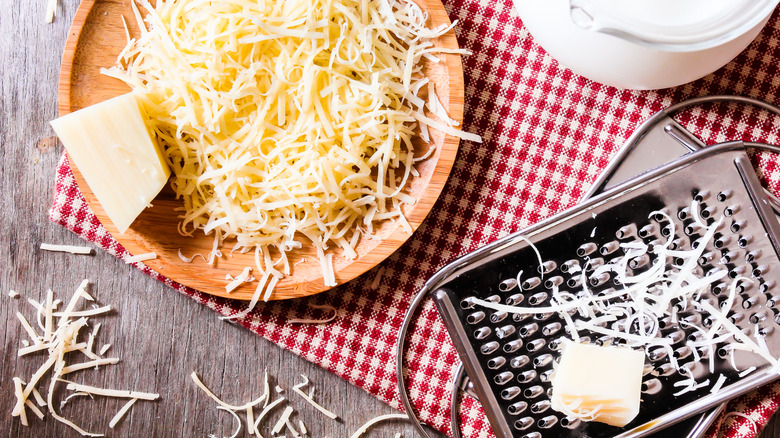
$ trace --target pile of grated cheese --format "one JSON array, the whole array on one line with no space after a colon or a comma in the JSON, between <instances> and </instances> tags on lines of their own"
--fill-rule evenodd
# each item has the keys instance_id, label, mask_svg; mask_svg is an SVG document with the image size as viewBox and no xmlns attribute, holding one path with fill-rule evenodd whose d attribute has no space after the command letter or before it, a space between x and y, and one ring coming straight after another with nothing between
<instances>
[{"instance_id":1,"label":"pile of grated cheese","mask_svg":"<svg viewBox=\"0 0 780 438\"><path fill-rule=\"evenodd\" d=\"M120 53L116 66L102 71L129 84L144 104L155 124L154 129L175 176L171 185L183 203L179 232L188 236L200 231L216 238L210 261L225 239L236 239L235 251L255 251L259 282L255 296L267 299L277 281L292 272L287 253L306 244L316 248L326 285L336 285L331 248L339 248L348 259L357 257L355 249L362 235L371 235L379 221L395 220L411 232L401 208L416 201L408 192L410 181L418 175L415 164L431 155L433 147L415 151L412 140L418 133L426 143L441 132L476 142L481 137L458 130L456 121L449 118L432 82L422 74L422 59L439 63L440 57L467 52L436 47L432 41L456 25L427 29L428 14L410 0L236 0L213 2L194 0L159 0L154 7L146 0L138 0L146 16L131 2L141 32Z\"/></svg>"},{"instance_id":2,"label":"pile of grated cheese","mask_svg":"<svg viewBox=\"0 0 780 438\"><path fill-rule=\"evenodd\" d=\"M40 408L47 408L51 416L85 436L100 437L105 434L88 432L58 413L53 400L56 385L60 382L66 383L66 389L74 391L60 403L60 408L72 397L77 396L94 395L129 399L109 422L109 427L113 429L137 400L157 400L160 394L101 388L77 383L63 379L66 375L103 366L118 364L119 357L102 357L112 345L104 344L96 352L96 336L102 324L91 324L90 318L111 312L111 306L98 306L93 303L90 309L78 310L79 303L95 301L87 291L90 281L84 280L62 310L58 310L63 301L55 299L52 290L47 291L46 299L41 303L31 298L27 300L36 310L37 330L22 313L17 312L16 316L29 338L21 341L23 346L17 353L18 357L43 353L48 357L26 382L17 377L13 378L15 388L14 393L16 400L11 416L18 417L24 426L28 425L27 410L42 420L45 416ZM48 394L44 397L37 388L48 373ZM79 356L83 361L73 362Z\"/></svg>"}]
</instances>

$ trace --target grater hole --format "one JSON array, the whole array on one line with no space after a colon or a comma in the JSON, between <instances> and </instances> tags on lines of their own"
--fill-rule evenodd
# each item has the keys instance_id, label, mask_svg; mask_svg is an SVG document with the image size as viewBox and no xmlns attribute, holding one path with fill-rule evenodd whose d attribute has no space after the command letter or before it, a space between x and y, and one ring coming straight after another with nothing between
<instances>
[{"instance_id":1,"label":"grater hole","mask_svg":"<svg viewBox=\"0 0 780 438\"><path fill-rule=\"evenodd\" d=\"M496 369L500 368L506 364L506 359L502 356L498 356L500 357L496 357L492 358L487 362L488 368L492 369Z\"/></svg>"},{"instance_id":2,"label":"grater hole","mask_svg":"<svg viewBox=\"0 0 780 438\"><path fill-rule=\"evenodd\" d=\"M715 295L719 295L723 293L726 289L727 287L726 285L722 283L717 283L719 284L714 284L712 287L712 293Z\"/></svg>"},{"instance_id":3,"label":"grater hole","mask_svg":"<svg viewBox=\"0 0 780 438\"><path fill-rule=\"evenodd\" d=\"M508 337L515 333L516 329L513 325L506 325L497 329L496 330L496 335L499 339L503 339Z\"/></svg>"},{"instance_id":4,"label":"grater hole","mask_svg":"<svg viewBox=\"0 0 780 438\"><path fill-rule=\"evenodd\" d=\"M639 237L644 238L646 238L652 235L656 232L658 228L656 224L648 224L641 228L638 232Z\"/></svg>"},{"instance_id":5,"label":"grater hole","mask_svg":"<svg viewBox=\"0 0 780 438\"><path fill-rule=\"evenodd\" d=\"M531 305L537 305L543 303L548 298L548 294L545 292L539 292L529 297L528 302Z\"/></svg>"},{"instance_id":6,"label":"grater hole","mask_svg":"<svg viewBox=\"0 0 780 438\"><path fill-rule=\"evenodd\" d=\"M516 322L522 322L522 321L531 317L531 314L522 314L516 313L512 315L512 320Z\"/></svg>"},{"instance_id":7,"label":"grater hole","mask_svg":"<svg viewBox=\"0 0 780 438\"><path fill-rule=\"evenodd\" d=\"M498 385L504 385L513 379L514 376L512 372L508 371L506 371L496 375L494 378L494 382Z\"/></svg>"},{"instance_id":8,"label":"grater hole","mask_svg":"<svg viewBox=\"0 0 780 438\"><path fill-rule=\"evenodd\" d=\"M673 357L676 359L681 360L679 359L684 359L691 355L691 349L687 345L679 348L673 351Z\"/></svg>"},{"instance_id":9,"label":"grater hole","mask_svg":"<svg viewBox=\"0 0 780 438\"><path fill-rule=\"evenodd\" d=\"M499 303L500 301L500 297L497 295L492 295L488 297L483 300L493 303Z\"/></svg>"},{"instance_id":10,"label":"grater hole","mask_svg":"<svg viewBox=\"0 0 780 438\"><path fill-rule=\"evenodd\" d=\"M539 380L544 383L550 382L552 380L552 376L554 371L555 370L551 369L544 372L539 375Z\"/></svg>"},{"instance_id":11,"label":"grater hole","mask_svg":"<svg viewBox=\"0 0 780 438\"><path fill-rule=\"evenodd\" d=\"M715 212L715 208L711 206L712 207L703 208L700 213L701 218L706 219L708 219L713 216Z\"/></svg>"},{"instance_id":12,"label":"grater hole","mask_svg":"<svg viewBox=\"0 0 780 438\"><path fill-rule=\"evenodd\" d=\"M488 327L484 327L477 329L474 333L474 338L478 340L482 340L485 339L490 336L492 332L490 328Z\"/></svg>"},{"instance_id":13,"label":"grater hole","mask_svg":"<svg viewBox=\"0 0 780 438\"><path fill-rule=\"evenodd\" d=\"M730 230L734 233L738 233L743 227L744 229L745 222L746 221L734 221L730 226Z\"/></svg>"},{"instance_id":14,"label":"grater hole","mask_svg":"<svg viewBox=\"0 0 780 438\"><path fill-rule=\"evenodd\" d=\"M752 242L753 238L752 236L741 236L738 240L738 246L741 248L745 248Z\"/></svg>"},{"instance_id":15,"label":"grater hole","mask_svg":"<svg viewBox=\"0 0 780 438\"><path fill-rule=\"evenodd\" d=\"M518 286L518 282L517 280L513 278L509 278L509 279L504 280L500 283L498 287L501 292L507 292L513 289Z\"/></svg>"},{"instance_id":16,"label":"grater hole","mask_svg":"<svg viewBox=\"0 0 780 438\"><path fill-rule=\"evenodd\" d=\"M716 199L720 202L724 202L731 196L733 192L730 190L725 190L720 192L716 195Z\"/></svg>"},{"instance_id":17,"label":"grater hole","mask_svg":"<svg viewBox=\"0 0 780 438\"><path fill-rule=\"evenodd\" d=\"M516 421L514 425L517 430L524 430L528 428L534 424L534 420L530 417L525 417Z\"/></svg>"},{"instance_id":18,"label":"grater hole","mask_svg":"<svg viewBox=\"0 0 780 438\"><path fill-rule=\"evenodd\" d=\"M557 268L557 264L553 261L548 261L546 262L545 262L541 265L537 267L537 271L541 274L547 274L551 272Z\"/></svg>"},{"instance_id":19,"label":"grater hole","mask_svg":"<svg viewBox=\"0 0 780 438\"><path fill-rule=\"evenodd\" d=\"M706 252L699 257L698 262L699 266L704 266L710 263L713 259L715 255L713 252Z\"/></svg>"},{"instance_id":20,"label":"grater hole","mask_svg":"<svg viewBox=\"0 0 780 438\"><path fill-rule=\"evenodd\" d=\"M499 346L498 342L494 341L492 341L485 344L480 347L480 350L483 355L489 355L496 351L499 347Z\"/></svg>"},{"instance_id":21,"label":"grater hole","mask_svg":"<svg viewBox=\"0 0 780 438\"><path fill-rule=\"evenodd\" d=\"M665 363L661 365L660 365L655 368L655 373L660 376L668 376L677 371L671 363Z\"/></svg>"},{"instance_id":22,"label":"grater hole","mask_svg":"<svg viewBox=\"0 0 780 438\"><path fill-rule=\"evenodd\" d=\"M511 415L517 415L525 411L528 407L528 406L527 402L521 401L510 405L507 409L508 413Z\"/></svg>"},{"instance_id":23,"label":"grater hole","mask_svg":"<svg viewBox=\"0 0 780 438\"><path fill-rule=\"evenodd\" d=\"M523 372L519 374L517 380L521 383L527 383L533 381L537 376L537 372L533 370L529 370ZM526 392L533 389L534 387L527 389ZM531 398L531 396L526 395L526 398Z\"/></svg>"},{"instance_id":24,"label":"grater hole","mask_svg":"<svg viewBox=\"0 0 780 438\"><path fill-rule=\"evenodd\" d=\"M527 337L533 335L538 329L538 324L536 323L532 323L524 326L520 328L519 333L520 337Z\"/></svg>"},{"instance_id":25,"label":"grater hole","mask_svg":"<svg viewBox=\"0 0 780 438\"><path fill-rule=\"evenodd\" d=\"M672 234L673 228L672 226L666 226L661 229L661 235L665 237L667 237L671 235Z\"/></svg>"},{"instance_id":26,"label":"grater hole","mask_svg":"<svg viewBox=\"0 0 780 438\"><path fill-rule=\"evenodd\" d=\"M765 326L767 327L759 327L758 330L758 334L761 336L766 336L771 335L774 331L774 327L770 326Z\"/></svg>"},{"instance_id":27,"label":"grater hole","mask_svg":"<svg viewBox=\"0 0 780 438\"><path fill-rule=\"evenodd\" d=\"M683 231L686 235L691 236L696 234L698 227L697 225L693 224L687 224L683 229Z\"/></svg>"},{"instance_id":28,"label":"grater hole","mask_svg":"<svg viewBox=\"0 0 780 438\"><path fill-rule=\"evenodd\" d=\"M662 222L668 218L669 210L666 208L664 208L660 210L652 213L652 219L658 222Z\"/></svg>"},{"instance_id":29,"label":"grater hole","mask_svg":"<svg viewBox=\"0 0 780 438\"><path fill-rule=\"evenodd\" d=\"M583 257L589 255L598 249L595 243L590 242L580 246L576 251L577 255L581 257Z\"/></svg>"},{"instance_id":30,"label":"grater hole","mask_svg":"<svg viewBox=\"0 0 780 438\"><path fill-rule=\"evenodd\" d=\"M758 324L766 320L767 316L766 312L762 311L760 311L755 313L750 316L749 320L751 324Z\"/></svg>"},{"instance_id":31,"label":"grater hole","mask_svg":"<svg viewBox=\"0 0 780 438\"><path fill-rule=\"evenodd\" d=\"M710 192L707 190L702 190L695 194L693 199L697 202L701 203L702 202L706 200L710 197Z\"/></svg>"},{"instance_id":32,"label":"grater hole","mask_svg":"<svg viewBox=\"0 0 780 438\"><path fill-rule=\"evenodd\" d=\"M480 322L484 319L485 315L485 313L481 311L477 311L468 315L466 319L467 323L472 324L476 324Z\"/></svg>"},{"instance_id":33,"label":"grater hole","mask_svg":"<svg viewBox=\"0 0 780 438\"><path fill-rule=\"evenodd\" d=\"M688 207L684 207L678 211L677 217L681 220L684 220L690 217L690 208Z\"/></svg>"},{"instance_id":34,"label":"grater hole","mask_svg":"<svg viewBox=\"0 0 780 438\"><path fill-rule=\"evenodd\" d=\"M507 298L505 302L509 305L515 305L519 304L524 301L524 295L522 294L514 294Z\"/></svg>"},{"instance_id":35,"label":"grater hole","mask_svg":"<svg viewBox=\"0 0 780 438\"><path fill-rule=\"evenodd\" d=\"M562 328L562 324L558 322L554 322L546 325L542 328L542 334L545 336L550 336L558 332Z\"/></svg>"},{"instance_id":36,"label":"grater hole","mask_svg":"<svg viewBox=\"0 0 780 438\"><path fill-rule=\"evenodd\" d=\"M540 338L526 344L526 349L530 352L534 352L539 350L545 346L546 345L546 341L544 338Z\"/></svg>"},{"instance_id":37,"label":"grater hole","mask_svg":"<svg viewBox=\"0 0 780 438\"><path fill-rule=\"evenodd\" d=\"M475 305L474 299L473 297L469 297L460 301L460 307L465 310L473 308Z\"/></svg>"},{"instance_id":38,"label":"grater hole","mask_svg":"<svg viewBox=\"0 0 780 438\"><path fill-rule=\"evenodd\" d=\"M535 288L541 284L541 282L540 278L536 277L532 277L522 282L521 287L524 290L530 290Z\"/></svg>"},{"instance_id":39,"label":"grater hole","mask_svg":"<svg viewBox=\"0 0 780 438\"><path fill-rule=\"evenodd\" d=\"M729 236L725 236L720 234L716 234L715 237L714 243L714 247L718 249L723 249L730 241L731 240Z\"/></svg>"},{"instance_id":40,"label":"grater hole","mask_svg":"<svg viewBox=\"0 0 780 438\"><path fill-rule=\"evenodd\" d=\"M511 341L503 345L502 350L506 353L513 353L517 351L523 345L523 341L519 339L518 339Z\"/></svg>"},{"instance_id":41,"label":"grater hole","mask_svg":"<svg viewBox=\"0 0 780 438\"><path fill-rule=\"evenodd\" d=\"M569 288L575 288L580 286L582 282L582 277L580 276L576 276L578 277L572 277L568 279L566 283Z\"/></svg>"},{"instance_id":42,"label":"grater hole","mask_svg":"<svg viewBox=\"0 0 780 438\"><path fill-rule=\"evenodd\" d=\"M570 419L567 417L565 417L561 419L559 424L563 427L568 429L572 429L577 427L580 423L580 420L576 418Z\"/></svg>"},{"instance_id":43,"label":"grater hole","mask_svg":"<svg viewBox=\"0 0 780 438\"><path fill-rule=\"evenodd\" d=\"M544 354L539 356L538 356L533 359L533 364L535 368L540 368L548 365L552 362L553 358L552 355L548 354Z\"/></svg>"},{"instance_id":44,"label":"grater hole","mask_svg":"<svg viewBox=\"0 0 780 438\"><path fill-rule=\"evenodd\" d=\"M521 355L510 360L510 366L513 368L520 368L530 363L530 360L528 356L522 355Z\"/></svg>"},{"instance_id":45,"label":"grater hole","mask_svg":"<svg viewBox=\"0 0 780 438\"><path fill-rule=\"evenodd\" d=\"M610 277L609 273L605 272L598 275L599 276L594 276L590 277L589 282L592 287L600 286L606 282L610 279Z\"/></svg>"},{"instance_id":46,"label":"grater hole","mask_svg":"<svg viewBox=\"0 0 780 438\"><path fill-rule=\"evenodd\" d=\"M780 324L780 313L779 313L775 315L774 318L775 323Z\"/></svg>"},{"instance_id":47,"label":"grater hole","mask_svg":"<svg viewBox=\"0 0 780 438\"><path fill-rule=\"evenodd\" d=\"M552 351L558 351L562 347L563 339L565 338L561 338L550 341L550 342L548 346Z\"/></svg>"},{"instance_id":48,"label":"grater hole","mask_svg":"<svg viewBox=\"0 0 780 438\"><path fill-rule=\"evenodd\" d=\"M744 317L745 316L741 313L735 313L731 315L728 318L731 322L735 324L740 322Z\"/></svg>"},{"instance_id":49,"label":"grater hole","mask_svg":"<svg viewBox=\"0 0 780 438\"><path fill-rule=\"evenodd\" d=\"M544 321L556 314L552 312L548 312L546 313L538 313L534 315L534 319L540 321Z\"/></svg>"},{"instance_id":50,"label":"grater hole","mask_svg":"<svg viewBox=\"0 0 780 438\"><path fill-rule=\"evenodd\" d=\"M538 420L537 425L539 428L546 429L550 428L556 424L558 420L556 416L552 415L550 415Z\"/></svg>"},{"instance_id":51,"label":"grater hole","mask_svg":"<svg viewBox=\"0 0 780 438\"><path fill-rule=\"evenodd\" d=\"M521 392L520 388L516 386L512 386L514 387L507 388L501 391L501 397L505 400L509 400L513 399L518 396Z\"/></svg>"},{"instance_id":52,"label":"grater hole","mask_svg":"<svg viewBox=\"0 0 780 438\"><path fill-rule=\"evenodd\" d=\"M531 412L535 414L543 413L544 412L548 410L551 406L551 402L548 400L543 400L536 403L531 406Z\"/></svg>"},{"instance_id":53,"label":"grater hole","mask_svg":"<svg viewBox=\"0 0 780 438\"><path fill-rule=\"evenodd\" d=\"M600 267L604 265L605 262L603 258L599 257L597 257L589 260L587 266L585 270L587 272L591 272Z\"/></svg>"},{"instance_id":54,"label":"grater hole","mask_svg":"<svg viewBox=\"0 0 780 438\"><path fill-rule=\"evenodd\" d=\"M544 394L544 389L540 386L538 385L534 385L534 386L527 388L523 391L523 395L526 399L530 399L538 397L543 394Z\"/></svg>"},{"instance_id":55,"label":"grater hole","mask_svg":"<svg viewBox=\"0 0 780 438\"><path fill-rule=\"evenodd\" d=\"M768 281L761 283L759 287L759 291L762 293L767 293L770 289L774 287L775 283L774 281Z\"/></svg>"},{"instance_id":56,"label":"grater hole","mask_svg":"<svg viewBox=\"0 0 780 438\"><path fill-rule=\"evenodd\" d=\"M634 223L621 227L616 233L616 238L621 239L627 239L632 237L636 234L637 230L636 226Z\"/></svg>"},{"instance_id":57,"label":"grater hole","mask_svg":"<svg viewBox=\"0 0 780 438\"><path fill-rule=\"evenodd\" d=\"M570 260L563 263L560 267L560 271L564 273L568 273L575 269L575 267L579 267L579 262L576 260Z\"/></svg>"},{"instance_id":58,"label":"grater hole","mask_svg":"<svg viewBox=\"0 0 780 438\"><path fill-rule=\"evenodd\" d=\"M744 275L747 270L748 269L744 266L737 266L730 270L728 274L729 278L734 279L738 277L739 276Z\"/></svg>"},{"instance_id":59,"label":"grater hole","mask_svg":"<svg viewBox=\"0 0 780 438\"><path fill-rule=\"evenodd\" d=\"M683 247L684 243L683 239L679 238L677 238L672 241L670 245L670 249L673 250L681 249Z\"/></svg>"},{"instance_id":60,"label":"grater hole","mask_svg":"<svg viewBox=\"0 0 780 438\"><path fill-rule=\"evenodd\" d=\"M492 314L489 318L492 323L498 323L502 321L508 316L508 312L499 311L497 311Z\"/></svg>"},{"instance_id":61,"label":"grater hole","mask_svg":"<svg viewBox=\"0 0 780 438\"><path fill-rule=\"evenodd\" d=\"M653 378L646 381L642 383L642 387L641 392L648 394L655 394L659 392L662 388L661 382L657 378Z\"/></svg>"},{"instance_id":62,"label":"grater hole","mask_svg":"<svg viewBox=\"0 0 780 438\"><path fill-rule=\"evenodd\" d=\"M553 289L553 288L558 286L563 283L564 279L560 276L555 276L548 279L544 281L544 287L548 289Z\"/></svg>"},{"instance_id":63,"label":"grater hole","mask_svg":"<svg viewBox=\"0 0 780 438\"><path fill-rule=\"evenodd\" d=\"M732 347L729 345L724 345L726 346L722 346L717 350L717 354L720 359L724 359L728 357L732 351Z\"/></svg>"},{"instance_id":64,"label":"grater hole","mask_svg":"<svg viewBox=\"0 0 780 438\"><path fill-rule=\"evenodd\" d=\"M654 362L663 359L667 356L667 351L662 348L657 348L648 351L647 354L648 359L652 362Z\"/></svg>"},{"instance_id":65,"label":"grater hole","mask_svg":"<svg viewBox=\"0 0 780 438\"><path fill-rule=\"evenodd\" d=\"M757 301L755 297L751 297L743 300L742 305L743 309L749 309L753 307Z\"/></svg>"},{"instance_id":66,"label":"grater hole","mask_svg":"<svg viewBox=\"0 0 780 438\"><path fill-rule=\"evenodd\" d=\"M767 306L776 310L774 308L779 301L780 303L780 295L774 295L770 297L769 297L767 301Z\"/></svg>"},{"instance_id":67,"label":"grater hole","mask_svg":"<svg viewBox=\"0 0 780 438\"><path fill-rule=\"evenodd\" d=\"M674 265L680 267L684 265L686 260L680 257L675 257L674 260Z\"/></svg>"},{"instance_id":68,"label":"grater hole","mask_svg":"<svg viewBox=\"0 0 780 438\"><path fill-rule=\"evenodd\" d=\"M724 209L724 216L729 217L731 217L740 210L738 205L731 205L733 206L729 206Z\"/></svg>"},{"instance_id":69,"label":"grater hole","mask_svg":"<svg viewBox=\"0 0 780 438\"><path fill-rule=\"evenodd\" d=\"M635 269L640 268L644 266L648 263L650 259L648 255L644 254L643 255L636 257L635 257L630 260L629 259L628 265L631 269Z\"/></svg>"},{"instance_id":70,"label":"grater hole","mask_svg":"<svg viewBox=\"0 0 780 438\"><path fill-rule=\"evenodd\" d=\"M751 263L755 261L761 254L761 249L757 250L751 251L746 254L745 259L747 263Z\"/></svg>"},{"instance_id":71,"label":"grater hole","mask_svg":"<svg viewBox=\"0 0 780 438\"><path fill-rule=\"evenodd\" d=\"M615 241L611 241L603 245L599 250L600 254L605 256L610 254L614 252L618 249L619 249L619 243Z\"/></svg>"}]
</instances>

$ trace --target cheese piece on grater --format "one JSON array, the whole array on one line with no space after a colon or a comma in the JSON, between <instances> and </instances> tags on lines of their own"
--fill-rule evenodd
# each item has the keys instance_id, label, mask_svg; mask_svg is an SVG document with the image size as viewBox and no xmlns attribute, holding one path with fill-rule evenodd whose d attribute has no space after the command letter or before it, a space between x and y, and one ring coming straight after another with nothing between
<instances>
[{"instance_id":1,"label":"cheese piece on grater","mask_svg":"<svg viewBox=\"0 0 780 438\"><path fill-rule=\"evenodd\" d=\"M151 135L145 121L146 117L133 94L125 94L85 108L53 120L51 124L103 209L120 233L124 233L140 213L146 208L167 182L170 171Z\"/></svg>"},{"instance_id":2,"label":"cheese piece on grater","mask_svg":"<svg viewBox=\"0 0 780 438\"><path fill-rule=\"evenodd\" d=\"M566 342L552 381L551 408L570 416L585 421L594 421L601 422L614 426L622 427L629 423L639 412L642 377L645 357L644 352L627 348L600 346L570 342Z\"/></svg>"}]
</instances>

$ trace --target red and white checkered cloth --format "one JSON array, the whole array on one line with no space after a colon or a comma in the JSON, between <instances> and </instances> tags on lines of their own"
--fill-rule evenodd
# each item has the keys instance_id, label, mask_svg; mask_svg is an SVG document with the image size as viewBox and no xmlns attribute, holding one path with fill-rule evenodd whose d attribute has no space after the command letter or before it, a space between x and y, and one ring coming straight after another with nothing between
<instances>
[{"instance_id":1,"label":"red and white checkered cloth","mask_svg":"<svg viewBox=\"0 0 780 438\"><path fill-rule=\"evenodd\" d=\"M305 299L262 305L240 323L245 327L354 383L395 407L400 406L394 369L396 335L411 298L438 269L461 255L574 205L639 123L666 106L693 96L716 94L741 94L779 104L780 24L777 13L754 43L732 63L704 79L667 91L624 91L594 83L562 67L533 41L511 7L511 0L444 0L451 18L461 22L456 29L460 45L474 52L465 59L465 130L483 135L484 145L463 142L452 175L432 213L406 244L380 266L387 268L379 290L369 289L376 270L324 294ZM410 393L423 420L449 434L449 386L458 358L431 303L423 308L411 338L408 355ZM760 110L722 107L713 112L694 110L681 116L681 121L707 142L747 139L779 144L780 123ZM50 218L119 257L127 254L91 213L76 185L66 158L57 168L55 197ZM761 428L780 405L780 384L774 384L733 402L727 410L746 414ZM137 268L226 316L243 308L244 303L209 296L176 283L138 264ZM285 325L287 312L300 316L308 310L307 302L328 303L342 310L342 316L328 325ZM463 431L468 438L493 436L478 403L467 397L462 408ZM730 437L755 437L750 421L733 415L724 421L720 433ZM780 185L780 169L774 160L760 156L764 180L775 189Z\"/></svg>"}]
</instances>

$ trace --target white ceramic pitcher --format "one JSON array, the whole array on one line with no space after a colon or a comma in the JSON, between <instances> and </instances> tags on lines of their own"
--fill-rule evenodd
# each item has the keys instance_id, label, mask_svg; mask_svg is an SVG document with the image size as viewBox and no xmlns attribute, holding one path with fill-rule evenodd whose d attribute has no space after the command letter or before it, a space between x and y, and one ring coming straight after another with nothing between
<instances>
[{"instance_id":1,"label":"white ceramic pitcher","mask_svg":"<svg viewBox=\"0 0 780 438\"><path fill-rule=\"evenodd\" d=\"M779 0L513 0L520 17L536 42L563 65L576 73L595 81L620 88L639 89L659 89L683 84L705 76L729 62L750 44L766 23Z\"/></svg>"}]
</instances>

